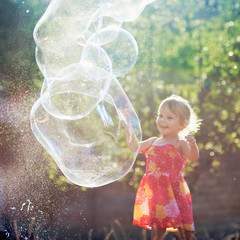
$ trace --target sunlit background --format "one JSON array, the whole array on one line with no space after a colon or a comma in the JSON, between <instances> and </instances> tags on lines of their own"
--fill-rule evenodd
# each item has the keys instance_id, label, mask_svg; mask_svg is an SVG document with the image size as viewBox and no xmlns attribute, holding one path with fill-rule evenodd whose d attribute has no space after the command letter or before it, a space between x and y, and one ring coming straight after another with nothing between
<instances>
[{"instance_id":1,"label":"sunlit background","mask_svg":"<svg viewBox=\"0 0 240 240\"><path fill-rule=\"evenodd\" d=\"M168 0L162 1L158 0L146 7L143 13L133 22L125 23L124 28L130 31L138 43L139 53L137 63L129 73L119 79L133 106L140 119L144 138L159 135L154 121L160 101L174 92L188 99L203 122L200 132L196 136L201 156L197 163L189 163L186 168L184 174L192 193L194 219L197 239L239 239L240 225L240 79L240 0ZM90 189L73 185L64 177L51 158L37 141L30 128L30 110L39 95L43 77L35 61L35 43L32 36L34 27L47 8L49 0L0 0L0 183L0 230L8 230L11 239L100 239L145 240L150 239L151 232L132 225L132 217L135 194L145 167L145 157L139 155L130 173L119 181L102 187ZM174 239L174 234L169 234L166 239Z\"/></svg>"}]
</instances>

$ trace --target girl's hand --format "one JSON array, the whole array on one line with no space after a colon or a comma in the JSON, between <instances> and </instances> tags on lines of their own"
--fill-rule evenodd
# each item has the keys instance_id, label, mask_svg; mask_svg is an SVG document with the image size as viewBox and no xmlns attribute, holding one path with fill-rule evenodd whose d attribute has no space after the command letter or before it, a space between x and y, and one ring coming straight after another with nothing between
<instances>
[{"instance_id":1,"label":"girl's hand","mask_svg":"<svg viewBox=\"0 0 240 240\"><path fill-rule=\"evenodd\" d=\"M127 126L127 124L131 126L131 114L129 110L128 109L124 109L123 112L123 119L122 120L125 126Z\"/></svg>"},{"instance_id":2,"label":"girl's hand","mask_svg":"<svg viewBox=\"0 0 240 240\"><path fill-rule=\"evenodd\" d=\"M132 152L136 152L139 146L138 140L135 135L131 121L131 113L128 109L124 109L123 112L123 117L122 121L125 129L126 136L126 140L129 147Z\"/></svg>"},{"instance_id":3,"label":"girl's hand","mask_svg":"<svg viewBox=\"0 0 240 240\"><path fill-rule=\"evenodd\" d=\"M194 137L191 135L186 136L185 138L188 142L190 145L195 145L196 141Z\"/></svg>"},{"instance_id":4,"label":"girl's hand","mask_svg":"<svg viewBox=\"0 0 240 240\"><path fill-rule=\"evenodd\" d=\"M130 111L128 109L124 109L123 112L124 117L128 120L130 119Z\"/></svg>"},{"instance_id":5,"label":"girl's hand","mask_svg":"<svg viewBox=\"0 0 240 240\"><path fill-rule=\"evenodd\" d=\"M187 136L185 138L189 145L184 148L184 156L185 156L192 162L196 162L198 160L199 156L199 150L197 145L196 142L195 138L191 135ZM187 145L187 143L185 142L186 144L183 145Z\"/></svg>"}]
</instances>

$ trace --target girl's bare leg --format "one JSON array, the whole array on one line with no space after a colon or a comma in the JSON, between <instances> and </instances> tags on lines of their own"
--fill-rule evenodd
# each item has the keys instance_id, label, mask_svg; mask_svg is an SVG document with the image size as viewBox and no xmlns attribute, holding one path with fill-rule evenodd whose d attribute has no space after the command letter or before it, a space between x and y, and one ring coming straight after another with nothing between
<instances>
[{"instance_id":1,"label":"girl's bare leg","mask_svg":"<svg viewBox=\"0 0 240 240\"><path fill-rule=\"evenodd\" d=\"M197 240L197 239L191 231L188 231L184 229L180 228L178 228L178 235L177 233L179 240Z\"/></svg>"},{"instance_id":2,"label":"girl's bare leg","mask_svg":"<svg viewBox=\"0 0 240 240\"><path fill-rule=\"evenodd\" d=\"M164 240L166 235L166 229L161 229L154 227L153 226L151 233L151 240Z\"/></svg>"}]
</instances>

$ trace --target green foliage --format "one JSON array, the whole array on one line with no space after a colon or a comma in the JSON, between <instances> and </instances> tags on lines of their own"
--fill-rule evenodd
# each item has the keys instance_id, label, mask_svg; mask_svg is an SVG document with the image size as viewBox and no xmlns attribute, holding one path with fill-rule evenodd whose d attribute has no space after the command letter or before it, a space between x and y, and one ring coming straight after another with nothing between
<instances>
[{"instance_id":1,"label":"green foliage","mask_svg":"<svg viewBox=\"0 0 240 240\"><path fill-rule=\"evenodd\" d=\"M34 86L33 82L39 79L39 70L35 61L35 44L33 40L32 33L36 23L43 13L47 6L48 1L36 1L36 0L24 2L24 1L4 0L0 2L0 50L1 54L0 61L0 71L4 76L1 83L8 89L9 94L12 92L19 92L27 87Z\"/></svg>"},{"instance_id":2,"label":"green foliage","mask_svg":"<svg viewBox=\"0 0 240 240\"><path fill-rule=\"evenodd\" d=\"M158 135L155 120L156 113L161 100L173 93L179 94L188 99L203 122L201 130L196 136L201 153L200 164L189 164L186 170L186 175L200 172L208 166L216 171L220 163L225 160L228 154L240 148L240 102L239 98L240 88L240 73L239 69L240 55L240 0L210 0L201 1L187 0L167 0L165 1L157 1L147 7L141 16L133 22L125 23L123 27L133 34L137 41L139 49L139 55L135 67L125 76L119 79L123 87L130 99L141 121L143 132L143 139ZM29 1L24 4L18 1L5 1L0 1L1 38L0 43L0 70L4 76L1 83L8 88L20 90L22 86L39 88L42 78L34 59L34 52L35 44L32 38L34 26L45 10L49 1ZM143 158L140 154L132 171L123 180L131 186L137 187L140 178L144 172L145 164ZM7 7L8 11L4 11Z\"/></svg>"}]
</instances>

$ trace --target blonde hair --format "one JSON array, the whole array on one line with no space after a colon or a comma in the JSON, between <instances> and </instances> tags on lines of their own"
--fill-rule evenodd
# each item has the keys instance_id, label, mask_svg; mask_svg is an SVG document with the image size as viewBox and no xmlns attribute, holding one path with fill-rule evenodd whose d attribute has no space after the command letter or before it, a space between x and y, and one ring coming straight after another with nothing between
<instances>
[{"instance_id":1,"label":"blonde hair","mask_svg":"<svg viewBox=\"0 0 240 240\"><path fill-rule=\"evenodd\" d=\"M171 96L163 100L160 105L159 108L158 112L160 112L160 109L167 107L172 112L178 116L185 126L179 133L179 136L183 138L188 135L196 133L199 129L201 124L201 120L197 118L197 115L189 104L188 101L181 97L176 95L171 95Z\"/></svg>"}]
</instances>

